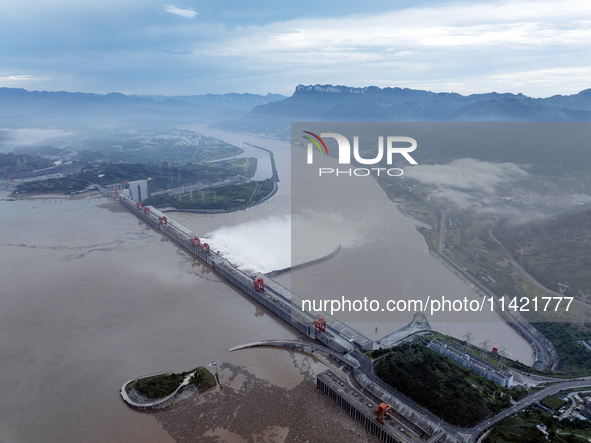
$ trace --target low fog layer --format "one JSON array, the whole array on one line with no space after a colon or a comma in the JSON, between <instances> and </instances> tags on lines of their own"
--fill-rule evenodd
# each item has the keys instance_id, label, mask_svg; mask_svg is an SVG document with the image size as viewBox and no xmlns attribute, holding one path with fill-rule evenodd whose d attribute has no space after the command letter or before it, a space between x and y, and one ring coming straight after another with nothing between
<instances>
[{"instance_id":1,"label":"low fog layer","mask_svg":"<svg viewBox=\"0 0 591 443\"><path fill-rule=\"evenodd\" d=\"M0 129L0 133L2 136L2 143L0 143L0 152L7 153L17 148L37 146L69 137L75 134L72 132L59 129L46 129L35 127L35 128Z\"/></svg>"},{"instance_id":2,"label":"low fog layer","mask_svg":"<svg viewBox=\"0 0 591 443\"><path fill-rule=\"evenodd\" d=\"M514 163L496 163L464 158L442 165L419 165L405 170L405 176L435 189L431 193L432 198L444 200L457 209L471 212L477 215L490 215L509 218L512 222L519 223L546 218L548 211L543 211L551 206L551 201L544 202L544 195L533 192L531 185L526 187L526 182L535 178L522 167ZM566 208L591 203L591 196L579 193L557 195Z\"/></svg>"},{"instance_id":3,"label":"low fog layer","mask_svg":"<svg viewBox=\"0 0 591 443\"><path fill-rule=\"evenodd\" d=\"M466 190L471 190L490 195L497 193L500 185L505 184L528 177L529 173L514 163L493 163L467 158L455 160L445 165L419 165L405 170L405 176L415 179L424 184L436 186L440 189L456 188Z\"/></svg>"}]
</instances>

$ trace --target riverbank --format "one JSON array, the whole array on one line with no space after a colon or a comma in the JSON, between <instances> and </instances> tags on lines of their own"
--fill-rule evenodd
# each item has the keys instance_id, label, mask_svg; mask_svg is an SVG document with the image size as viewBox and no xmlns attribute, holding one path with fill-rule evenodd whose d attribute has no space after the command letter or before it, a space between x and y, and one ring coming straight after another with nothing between
<instances>
[{"instance_id":1,"label":"riverbank","mask_svg":"<svg viewBox=\"0 0 591 443\"><path fill-rule=\"evenodd\" d=\"M42 193L35 193L25 194L13 193L7 194L8 198L6 199L7 201L24 200L69 200L84 199L93 194L100 195L95 187L92 188L72 194L64 194Z\"/></svg>"}]
</instances>

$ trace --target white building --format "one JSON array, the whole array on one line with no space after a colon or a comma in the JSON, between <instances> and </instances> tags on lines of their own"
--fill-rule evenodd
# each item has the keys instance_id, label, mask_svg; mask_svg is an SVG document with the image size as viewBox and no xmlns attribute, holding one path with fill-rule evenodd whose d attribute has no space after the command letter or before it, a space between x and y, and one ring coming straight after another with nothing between
<instances>
[{"instance_id":1,"label":"white building","mask_svg":"<svg viewBox=\"0 0 591 443\"><path fill-rule=\"evenodd\" d=\"M146 180L134 180L136 181L125 182L114 184L104 186L108 190L112 192L116 187L120 193L128 197L135 202L139 202L144 200L148 198L149 194L148 185Z\"/></svg>"},{"instance_id":2,"label":"white building","mask_svg":"<svg viewBox=\"0 0 591 443\"><path fill-rule=\"evenodd\" d=\"M448 357L472 371L485 378L507 388L511 387L513 380L513 374L495 367L485 360L481 359L470 353L465 352L464 350L445 341L439 337L437 337L429 343L429 347L439 353Z\"/></svg>"}]
</instances>

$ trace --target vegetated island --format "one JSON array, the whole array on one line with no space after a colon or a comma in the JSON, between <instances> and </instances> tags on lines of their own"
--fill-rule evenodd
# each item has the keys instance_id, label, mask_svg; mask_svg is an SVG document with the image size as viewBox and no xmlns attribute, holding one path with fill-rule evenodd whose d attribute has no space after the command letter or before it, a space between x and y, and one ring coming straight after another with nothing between
<instances>
[{"instance_id":1,"label":"vegetated island","mask_svg":"<svg viewBox=\"0 0 591 443\"><path fill-rule=\"evenodd\" d=\"M180 211L193 212L224 212L244 209L259 203L271 197L277 191L276 183L271 179L267 179L262 181L250 181L238 184L210 188L206 190L196 191L187 191L181 194L173 195L166 195L151 197L143 202L146 205L151 205L160 208L173 208Z\"/></svg>"},{"instance_id":2,"label":"vegetated island","mask_svg":"<svg viewBox=\"0 0 591 443\"><path fill-rule=\"evenodd\" d=\"M204 367L198 367L192 370L180 373L167 373L150 376L128 381L122 386L120 394L125 403L134 408L145 410L155 410L168 408L182 401L209 390L216 386L216 381L213 375Z\"/></svg>"},{"instance_id":3,"label":"vegetated island","mask_svg":"<svg viewBox=\"0 0 591 443\"><path fill-rule=\"evenodd\" d=\"M185 186L198 181L224 179L237 176L252 177L256 170L256 159L252 158L225 160L208 163L188 163L180 165L166 163L160 164L138 163L101 163L94 165L86 165L81 172L64 177L22 182L17 186L17 194L46 193L56 193L72 194L83 190L92 185L106 185L124 181L143 180L148 180L151 192L165 191L169 189Z\"/></svg>"}]
</instances>

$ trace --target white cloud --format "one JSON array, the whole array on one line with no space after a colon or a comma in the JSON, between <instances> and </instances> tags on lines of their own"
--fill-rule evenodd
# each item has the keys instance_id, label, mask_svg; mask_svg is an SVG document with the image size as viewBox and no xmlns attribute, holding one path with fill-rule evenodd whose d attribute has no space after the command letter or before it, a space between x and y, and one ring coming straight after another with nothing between
<instances>
[{"instance_id":1,"label":"white cloud","mask_svg":"<svg viewBox=\"0 0 591 443\"><path fill-rule=\"evenodd\" d=\"M529 219L542 217L541 212L519 209L498 202L498 196L504 188L506 192L513 189L517 182L530 176L527 172L514 163L494 163L465 158L456 160L444 165L419 165L405 170L405 176L416 180L424 184L437 187L437 191L432 193L432 197L445 200L457 208L481 215L493 215L507 217L517 222L522 222Z\"/></svg>"},{"instance_id":2,"label":"white cloud","mask_svg":"<svg viewBox=\"0 0 591 443\"><path fill-rule=\"evenodd\" d=\"M436 186L449 192L449 188L476 191L490 195L494 195L499 185L526 178L529 174L514 163L494 163L465 158L452 161L445 165L419 165L405 171L405 175L428 185Z\"/></svg>"},{"instance_id":3,"label":"white cloud","mask_svg":"<svg viewBox=\"0 0 591 443\"><path fill-rule=\"evenodd\" d=\"M591 36L591 2L563 1L539 1L534 8L529 1L507 2L493 2L482 4L452 4L438 8L415 8L399 11L388 11L378 15L362 15L334 18L296 20L275 23L264 27L252 27L248 29L249 38L245 39L242 34L227 42L225 48L231 55L242 53L245 49L250 53L271 52L307 53L363 53L367 49L381 50L389 52L407 50L414 47L440 49L444 47L480 47L506 45L526 47L552 45L573 45L584 46Z\"/></svg>"},{"instance_id":4,"label":"white cloud","mask_svg":"<svg viewBox=\"0 0 591 443\"><path fill-rule=\"evenodd\" d=\"M64 131L56 129L26 128L20 128L16 129L4 129L3 131L9 135L8 145L14 147L29 146L36 145L47 142L54 139L65 138L73 135L73 132Z\"/></svg>"},{"instance_id":5,"label":"white cloud","mask_svg":"<svg viewBox=\"0 0 591 443\"><path fill-rule=\"evenodd\" d=\"M17 74L19 75L14 75L0 76L0 86L10 87L15 86L20 86L19 84L28 82L32 82L44 80L47 80L47 78L41 77L35 77L31 75L21 74Z\"/></svg>"},{"instance_id":6,"label":"white cloud","mask_svg":"<svg viewBox=\"0 0 591 443\"><path fill-rule=\"evenodd\" d=\"M295 85L325 83L359 86L396 86L466 94L492 91L522 93L539 97L575 93L588 88L591 65L587 43L591 40L591 2L584 0L483 0L476 2L451 0L410 8L394 2L380 10L366 7L364 2L344 1L343 7L311 17L309 11L286 8L284 13L237 2L231 14L221 13L213 2L191 3L164 4L155 0L105 0L90 8L86 3L67 0L6 0L0 3L0 16L6 17L7 26L0 28L0 39L13 42L12 48L0 54L0 63L7 72L0 73L0 86L93 91L130 90L136 93L279 92L291 94ZM43 83L30 78L2 77L17 72L52 77ZM163 11L188 20L162 20ZM200 9L199 21L193 8Z\"/></svg>"},{"instance_id":7,"label":"white cloud","mask_svg":"<svg viewBox=\"0 0 591 443\"><path fill-rule=\"evenodd\" d=\"M227 59L238 70L242 61L246 64L242 73L258 69L268 72L309 72L304 76L299 76L298 82L338 83L354 86L388 86L397 85L463 93L484 92L492 89L543 96L559 93L575 93L586 88L584 76L591 68L591 61L587 55L587 42L591 40L591 2L578 0L536 1L519 0L481 3L452 3L436 7L420 7L381 13L317 19L297 19L258 26L236 28L226 33L228 38L220 42L194 43L193 54L198 58Z\"/></svg>"},{"instance_id":8,"label":"white cloud","mask_svg":"<svg viewBox=\"0 0 591 443\"><path fill-rule=\"evenodd\" d=\"M198 14L197 12L190 9L180 9L173 5L168 4L166 5L165 6L165 12L167 12L187 18L193 18Z\"/></svg>"}]
</instances>

